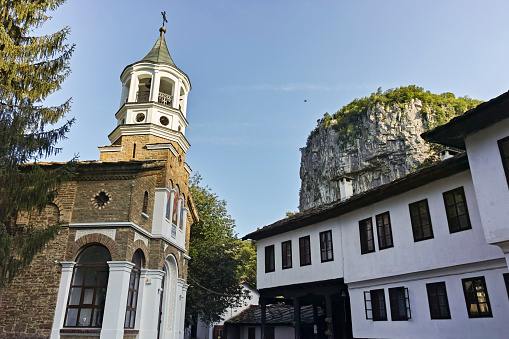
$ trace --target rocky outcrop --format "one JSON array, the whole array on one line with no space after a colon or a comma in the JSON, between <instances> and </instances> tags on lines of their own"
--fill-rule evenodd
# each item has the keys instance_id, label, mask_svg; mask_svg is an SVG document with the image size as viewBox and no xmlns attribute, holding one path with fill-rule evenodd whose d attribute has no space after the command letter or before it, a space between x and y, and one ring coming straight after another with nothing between
<instances>
[{"instance_id":1,"label":"rocky outcrop","mask_svg":"<svg viewBox=\"0 0 509 339\"><path fill-rule=\"evenodd\" d=\"M326 128L322 124L310 138L306 147L301 149L301 164L300 173L301 181L300 204L300 211L316 206L338 200L340 196L339 179L344 176L353 177L353 194L357 194L372 188L389 182L407 175L419 165L430 155L429 146L420 136L428 126L427 114L421 114L422 104L420 100L414 99L408 102L402 110L398 104L388 107L381 104L377 104L362 114L361 123L353 137L347 138L337 132L333 126ZM331 120L330 125L334 125L335 120Z\"/></svg>"}]
</instances>

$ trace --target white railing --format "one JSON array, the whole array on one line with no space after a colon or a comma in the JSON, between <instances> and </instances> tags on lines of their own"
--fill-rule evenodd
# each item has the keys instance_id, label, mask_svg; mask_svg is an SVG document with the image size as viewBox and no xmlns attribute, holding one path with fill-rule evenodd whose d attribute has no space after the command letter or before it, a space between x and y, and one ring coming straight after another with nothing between
<instances>
[{"instance_id":1,"label":"white railing","mask_svg":"<svg viewBox=\"0 0 509 339\"><path fill-rule=\"evenodd\" d=\"M161 92L159 92L158 95L158 102L165 105L171 106L172 100L172 96L168 94Z\"/></svg>"}]
</instances>

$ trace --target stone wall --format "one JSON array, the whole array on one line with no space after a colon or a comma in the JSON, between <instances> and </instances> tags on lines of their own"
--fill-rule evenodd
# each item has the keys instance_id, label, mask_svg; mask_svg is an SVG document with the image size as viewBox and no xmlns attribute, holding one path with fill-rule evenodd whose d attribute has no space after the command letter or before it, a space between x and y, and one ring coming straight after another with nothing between
<instances>
[{"instance_id":1,"label":"stone wall","mask_svg":"<svg viewBox=\"0 0 509 339\"><path fill-rule=\"evenodd\" d=\"M0 338L48 338L51 331L60 279L61 267L58 263L65 259L65 253L68 234L68 228L64 225L54 240L50 241L40 253L36 255L30 266L15 277L12 283L7 285L0 294ZM35 212L21 218L19 226L34 225L35 230L39 229L44 225L53 224L61 219L60 216L65 213L54 204L50 204L41 213ZM59 200L65 204L67 200L61 196Z\"/></svg>"},{"instance_id":2,"label":"stone wall","mask_svg":"<svg viewBox=\"0 0 509 339\"><path fill-rule=\"evenodd\" d=\"M326 129L320 125L318 132L310 140L307 146L301 149L301 162L300 173L301 181L300 204L300 211L316 206L338 200L340 196L339 183L338 179L343 176L353 177L353 193L357 194L407 175L425 160L429 155L429 146L419 135L425 131L427 124L426 120L421 117L422 103L418 100L411 100L402 111L397 105L389 108L379 104L367 110L362 117L362 125L358 136L349 141L344 141L341 135L331 126Z\"/></svg>"}]
</instances>

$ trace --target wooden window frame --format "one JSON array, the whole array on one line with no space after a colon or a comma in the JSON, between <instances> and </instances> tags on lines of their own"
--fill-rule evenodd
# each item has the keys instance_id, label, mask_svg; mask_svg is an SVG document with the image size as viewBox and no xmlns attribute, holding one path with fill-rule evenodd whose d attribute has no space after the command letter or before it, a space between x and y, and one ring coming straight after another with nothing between
<instances>
[{"instance_id":1,"label":"wooden window frame","mask_svg":"<svg viewBox=\"0 0 509 339\"><path fill-rule=\"evenodd\" d=\"M328 230L319 233L320 246L321 262L329 262L334 260L333 249L332 230Z\"/></svg>"},{"instance_id":2,"label":"wooden window frame","mask_svg":"<svg viewBox=\"0 0 509 339\"><path fill-rule=\"evenodd\" d=\"M426 240L434 238L431 217L429 209L428 200L424 199L419 201L409 204L409 208L410 218L411 222L414 241L415 242ZM429 226L430 234L425 237L424 232L423 217L426 214L429 221ZM423 202L425 205L425 213L420 213L420 206ZM419 237L416 230L420 230L421 236ZM417 214L414 213L413 208L417 208Z\"/></svg>"},{"instance_id":3,"label":"wooden window frame","mask_svg":"<svg viewBox=\"0 0 509 339\"><path fill-rule=\"evenodd\" d=\"M506 181L509 188L509 155L506 156L504 153L503 147L505 143L509 143L509 136L504 138L497 141L498 146L504 171L506 177Z\"/></svg>"},{"instance_id":4,"label":"wooden window frame","mask_svg":"<svg viewBox=\"0 0 509 339\"><path fill-rule=\"evenodd\" d=\"M109 267L107 263L99 263L101 264L86 263L82 264L78 263L74 266L70 289L69 290L69 294L64 322L64 327L95 328L102 328L102 319L104 315L104 304L100 303L96 305L96 300L98 296L98 292L103 291L104 295L106 295L109 276ZM87 274L92 272L91 269L96 274L95 272L106 272L107 277L103 284L100 284L98 280L94 278L94 284L86 284L87 278ZM79 325L79 321L81 317L81 312L85 309L92 309L89 321L87 325ZM67 325L67 319L69 314L69 310L77 309L76 323ZM80 296L78 304L71 304L72 293L73 289L77 289L81 288ZM93 293L91 303L84 303L85 291L93 288ZM75 284L75 277L79 269L84 271L82 281L83 282ZM95 317L101 317L100 324L93 324Z\"/></svg>"},{"instance_id":5,"label":"wooden window frame","mask_svg":"<svg viewBox=\"0 0 509 339\"><path fill-rule=\"evenodd\" d=\"M361 254L365 254L375 252L375 244L374 240L373 223L371 217L359 221L359 230L360 238Z\"/></svg>"},{"instance_id":6,"label":"wooden window frame","mask_svg":"<svg viewBox=\"0 0 509 339\"><path fill-rule=\"evenodd\" d=\"M444 204L446 212L450 234L466 230L472 229L472 228L469 216L467 203L463 187L459 187L457 188L443 193ZM460 218L465 215L467 225L461 228ZM462 202L464 205L464 214L461 214L458 207ZM453 203L449 204L447 200L449 195L452 195ZM456 201L457 195L461 196L464 201ZM457 229L453 229L454 223L455 221L459 227ZM454 209L454 213L451 212L449 207L452 207Z\"/></svg>"},{"instance_id":7,"label":"wooden window frame","mask_svg":"<svg viewBox=\"0 0 509 339\"><path fill-rule=\"evenodd\" d=\"M311 256L310 239L310 235L299 238L299 248L300 262L300 266L304 266L311 265Z\"/></svg>"},{"instance_id":8,"label":"wooden window frame","mask_svg":"<svg viewBox=\"0 0 509 339\"><path fill-rule=\"evenodd\" d=\"M281 243L282 266L282 269L287 269L292 268L292 251L291 240L290 240Z\"/></svg>"},{"instance_id":9,"label":"wooden window frame","mask_svg":"<svg viewBox=\"0 0 509 339\"><path fill-rule=\"evenodd\" d=\"M375 216L376 224L377 228L378 244L379 250L390 248L394 246L393 241L392 235L392 231L390 219L390 215L389 211L382 213ZM385 216L387 216L387 224L385 221Z\"/></svg>"},{"instance_id":10,"label":"wooden window frame","mask_svg":"<svg viewBox=\"0 0 509 339\"><path fill-rule=\"evenodd\" d=\"M135 265L131 271L129 282L127 302L126 308L126 312L124 322L124 329L134 329L135 327L136 314L137 310L141 269L143 262L143 253L138 249L133 255L132 261Z\"/></svg>"},{"instance_id":11,"label":"wooden window frame","mask_svg":"<svg viewBox=\"0 0 509 339\"><path fill-rule=\"evenodd\" d=\"M270 245L265 247L265 273L275 272L275 247L274 245Z\"/></svg>"},{"instance_id":12,"label":"wooden window frame","mask_svg":"<svg viewBox=\"0 0 509 339\"><path fill-rule=\"evenodd\" d=\"M490 303L486 284L484 276L480 276L478 277L466 278L462 279L462 283L465 299L468 314L469 318L480 318L493 317L492 310ZM475 290L476 291L467 291L466 283L469 282L471 283ZM474 303L479 311L477 315L471 312L471 307ZM479 293L483 293L484 291L485 297L486 302L479 302ZM487 307L487 311L481 313L481 309L480 304L485 304ZM482 288L483 291L479 292L478 287Z\"/></svg>"},{"instance_id":13,"label":"wooden window frame","mask_svg":"<svg viewBox=\"0 0 509 339\"><path fill-rule=\"evenodd\" d=\"M408 288L404 287L396 287L392 288L389 288L389 296L391 312L391 321L406 321L411 319L411 313L409 295ZM401 297L403 295L404 309L401 308ZM403 316L403 310L405 314Z\"/></svg>"},{"instance_id":14,"label":"wooden window frame","mask_svg":"<svg viewBox=\"0 0 509 339\"><path fill-rule=\"evenodd\" d=\"M375 289L377 290L364 291L365 314L367 320L380 321L387 321L387 312L384 289Z\"/></svg>"},{"instance_id":15,"label":"wooden window frame","mask_svg":"<svg viewBox=\"0 0 509 339\"><path fill-rule=\"evenodd\" d=\"M430 317L432 320L437 319L451 319L451 316L445 282L441 282L427 283L426 285L428 301L430 313Z\"/></svg>"}]
</instances>

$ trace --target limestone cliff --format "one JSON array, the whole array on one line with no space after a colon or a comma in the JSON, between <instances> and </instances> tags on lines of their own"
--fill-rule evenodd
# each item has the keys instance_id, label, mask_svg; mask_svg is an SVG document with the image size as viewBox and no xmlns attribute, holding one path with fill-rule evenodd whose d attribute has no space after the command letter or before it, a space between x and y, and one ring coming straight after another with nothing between
<instances>
[{"instance_id":1,"label":"limestone cliff","mask_svg":"<svg viewBox=\"0 0 509 339\"><path fill-rule=\"evenodd\" d=\"M340 199L339 178L346 176L353 178L353 195L357 194L407 175L431 156L436 157L436 149L430 150L430 146L420 136L427 128L435 126L437 118L431 103L418 99L410 99L406 103L396 102L389 103L378 100L367 101L369 106L355 113L355 119L351 119L351 112L338 111L333 117L327 114L319 123L308 139L307 146L301 149L301 165L300 169L301 185L299 209L302 211L309 208ZM471 102L462 110L449 109L442 105L439 111L449 110L446 121L481 102L464 97ZM349 113L352 126L337 126Z\"/></svg>"}]
</instances>

